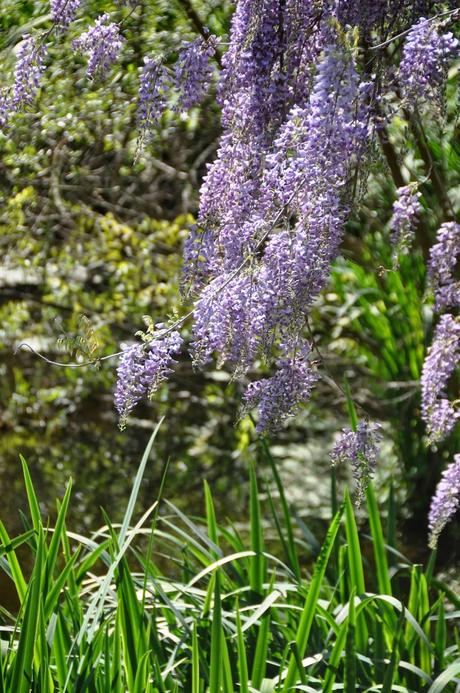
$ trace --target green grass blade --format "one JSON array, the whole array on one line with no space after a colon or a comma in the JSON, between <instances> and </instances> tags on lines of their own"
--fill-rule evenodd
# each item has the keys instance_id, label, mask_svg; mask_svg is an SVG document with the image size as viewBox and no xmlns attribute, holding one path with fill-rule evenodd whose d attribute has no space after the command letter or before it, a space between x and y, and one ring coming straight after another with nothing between
<instances>
[{"instance_id":1,"label":"green grass blade","mask_svg":"<svg viewBox=\"0 0 460 693\"><path fill-rule=\"evenodd\" d=\"M11 575L14 582L20 603L23 603L27 590L27 584L25 580L14 549L10 549L7 553L7 560L11 571ZM12 542L5 527L0 520L0 537L3 547L10 546ZM33 530L34 534L35 530Z\"/></svg>"},{"instance_id":2,"label":"green grass blade","mask_svg":"<svg viewBox=\"0 0 460 693\"><path fill-rule=\"evenodd\" d=\"M290 566L297 578L300 579L301 575L299 561L294 538L294 533L291 519L292 515L289 509L282 482L274 459L265 438L259 438L258 440L262 449L265 458L269 463L278 492L283 514L285 528L287 536L287 547L289 555Z\"/></svg>"},{"instance_id":3,"label":"green grass blade","mask_svg":"<svg viewBox=\"0 0 460 693\"><path fill-rule=\"evenodd\" d=\"M255 652L251 672L251 686L256 689L260 688L262 681L265 677L267 662L268 647L270 634L270 612L266 612L260 621L257 637Z\"/></svg>"},{"instance_id":4,"label":"green grass blade","mask_svg":"<svg viewBox=\"0 0 460 693\"><path fill-rule=\"evenodd\" d=\"M204 487L205 503L207 523L208 533L210 540L218 547L218 533L217 524L214 505L211 491L209 486L206 480L204 482ZM219 557L218 553L211 551L213 558L215 559Z\"/></svg>"},{"instance_id":5,"label":"green grass blade","mask_svg":"<svg viewBox=\"0 0 460 693\"><path fill-rule=\"evenodd\" d=\"M246 646L242 629L240 612L238 599L235 606L236 616L237 638L238 668L240 693L249 693L249 684L248 667L246 653Z\"/></svg>"},{"instance_id":6,"label":"green grass blade","mask_svg":"<svg viewBox=\"0 0 460 693\"><path fill-rule=\"evenodd\" d=\"M22 455L20 455L21 462L24 479L26 490L33 526L37 532L41 524L41 517L39 505L26 461Z\"/></svg>"},{"instance_id":7,"label":"green grass blade","mask_svg":"<svg viewBox=\"0 0 460 693\"><path fill-rule=\"evenodd\" d=\"M192 645L192 682L191 693L200 693L200 658L198 638L197 629L197 622L195 621L193 626Z\"/></svg>"},{"instance_id":8,"label":"green grass blade","mask_svg":"<svg viewBox=\"0 0 460 693\"><path fill-rule=\"evenodd\" d=\"M253 464L250 467L250 526L251 548L255 555L250 561L250 586L253 592L262 595L266 564L265 558L263 557L264 545L262 521L257 481L255 470Z\"/></svg>"},{"instance_id":9,"label":"green grass blade","mask_svg":"<svg viewBox=\"0 0 460 693\"><path fill-rule=\"evenodd\" d=\"M1 556L15 550L18 547L29 540L32 536L36 535L35 529L31 529L20 535L11 540L8 544L2 544L0 547L0 556Z\"/></svg>"},{"instance_id":10,"label":"green grass blade","mask_svg":"<svg viewBox=\"0 0 460 693\"><path fill-rule=\"evenodd\" d=\"M220 572L216 571L214 579L214 590L213 615L211 629L210 669L209 680L209 689L215 693L220 693L221 689L220 683L221 677L221 647L222 625L222 611L220 585Z\"/></svg>"},{"instance_id":11,"label":"green grass blade","mask_svg":"<svg viewBox=\"0 0 460 693\"><path fill-rule=\"evenodd\" d=\"M140 659L138 663L134 684L132 689L132 693L148 693L151 691L149 662L150 651L146 651Z\"/></svg>"},{"instance_id":12,"label":"green grass blade","mask_svg":"<svg viewBox=\"0 0 460 693\"><path fill-rule=\"evenodd\" d=\"M369 484L366 492L370 529L373 542L373 547L377 576L377 583L380 594L392 595L391 584L388 569L388 565L386 555L386 550L381 522L374 491L372 484Z\"/></svg>"},{"instance_id":13,"label":"green grass blade","mask_svg":"<svg viewBox=\"0 0 460 693\"><path fill-rule=\"evenodd\" d=\"M436 678L426 693L441 693L449 684L452 681L460 674L460 661L455 661L447 667L445 671Z\"/></svg>"},{"instance_id":14,"label":"green grass blade","mask_svg":"<svg viewBox=\"0 0 460 693\"><path fill-rule=\"evenodd\" d=\"M46 583L45 588L50 584L53 576L63 532L65 529L65 520L71 495L72 483L70 478L67 487L59 511L55 526L49 546L46 567Z\"/></svg>"},{"instance_id":15,"label":"green grass blade","mask_svg":"<svg viewBox=\"0 0 460 693\"><path fill-rule=\"evenodd\" d=\"M355 590L352 590L350 597L347 624L347 630L345 650L345 670L344 689L345 693L355 693L356 689L356 677L357 673L356 668L356 654L355 641L356 621L355 598Z\"/></svg>"},{"instance_id":16,"label":"green grass blade","mask_svg":"<svg viewBox=\"0 0 460 693\"><path fill-rule=\"evenodd\" d=\"M320 593L330 555L339 529L343 508L341 508L332 521L330 525L320 553L316 563L314 572L310 583L308 592L296 635L296 644L300 657L304 656L307 646L309 637L315 614L316 606ZM294 657L291 656L286 677L282 691L286 692L296 683L297 675L297 665Z\"/></svg>"},{"instance_id":17,"label":"green grass blade","mask_svg":"<svg viewBox=\"0 0 460 693\"><path fill-rule=\"evenodd\" d=\"M40 611L42 580L44 564L44 537L40 525L38 525L38 540L34 566L26 597L23 619L21 625L21 631L10 682L8 688L16 693L29 693L31 684L34 658L35 641L40 628Z\"/></svg>"}]
</instances>

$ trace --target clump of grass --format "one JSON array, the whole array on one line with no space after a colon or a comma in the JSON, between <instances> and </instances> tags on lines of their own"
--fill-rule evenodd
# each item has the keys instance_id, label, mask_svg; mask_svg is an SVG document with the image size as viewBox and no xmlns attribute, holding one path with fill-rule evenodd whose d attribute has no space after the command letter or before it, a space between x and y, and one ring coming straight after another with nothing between
<instances>
[{"instance_id":1,"label":"clump of grass","mask_svg":"<svg viewBox=\"0 0 460 693\"><path fill-rule=\"evenodd\" d=\"M161 496L134 522L135 506L140 483L154 443L155 432L143 456L122 524L114 527L106 516L104 528L88 539L66 529L66 515L71 497L71 483L61 501L55 528L44 527L26 462L22 462L32 524L12 540L0 523L0 565L14 582L21 605L16 616L2 610L0 677L0 692L55 691L109 693L176 693L285 693L289 691L411 691L435 693L455 690L460 672L458 625L460 599L433 577L434 556L427 568L409 563L386 538L372 486L367 489L367 505L373 558L365 561L352 503L347 493L333 517L319 552L317 541L303 525L297 526L272 459L273 492L268 498L269 530L261 503L256 470L250 469L250 524L247 539L243 540L236 529L218 524L211 489L205 485L206 517L201 521L189 517ZM26 545L33 557L33 569L27 579L16 551ZM278 556L265 550L269 531L271 547L275 534L279 548ZM312 573L305 570L315 555ZM392 517L387 523L393 536Z\"/></svg>"}]
</instances>

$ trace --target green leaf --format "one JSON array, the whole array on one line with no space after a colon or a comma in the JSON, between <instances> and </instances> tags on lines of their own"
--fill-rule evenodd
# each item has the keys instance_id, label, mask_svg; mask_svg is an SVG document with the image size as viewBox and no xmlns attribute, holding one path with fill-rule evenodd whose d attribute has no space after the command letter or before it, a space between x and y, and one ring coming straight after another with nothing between
<instances>
[{"instance_id":1,"label":"green leaf","mask_svg":"<svg viewBox=\"0 0 460 693\"><path fill-rule=\"evenodd\" d=\"M220 693L221 688L220 684L221 676L221 648L222 626L222 611L220 589L220 575L218 570L215 574L214 589L213 616L212 620L211 635L210 667L209 688L214 693Z\"/></svg>"},{"instance_id":2,"label":"green leaf","mask_svg":"<svg viewBox=\"0 0 460 693\"><path fill-rule=\"evenodd\" d=\"M303 657L307 646L309 637L315 614L316 605L319 597L331 551L336 538L344 508L342 506L339 511L333 519L330 525L320 553L316 563L314 572L309 587L307 596L297 631L296 638L296 644L299 655ZM296 683L297 677L297 665L295 657L291 656L282 692L286 692Z\"/></svg>"},{"instance_id":3,"label":"green leaf","mask_svg":"<svg viewBox=\"0 0 460 693\"><path fill-rule=\"evenodd\" d=\"M433 682L429 689L428 689L427 693L441 693L451 681L453 681L460 673L460 661L456 661L449 665L444 672L437 677Z\"/></svg>"}]
</instances>

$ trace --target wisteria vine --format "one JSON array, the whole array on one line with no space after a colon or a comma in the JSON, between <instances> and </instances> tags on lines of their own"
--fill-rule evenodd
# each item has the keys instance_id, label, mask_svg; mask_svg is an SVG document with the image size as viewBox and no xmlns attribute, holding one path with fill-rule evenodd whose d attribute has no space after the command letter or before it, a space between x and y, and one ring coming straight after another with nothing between
<instances>
[{"instance_id":1,"label":"wisteria vine","mask_svg":"<svg viewBox=\"0 0 460 693\"><path fill-rule=\"evenodd\" d=\"M305 328L315 299L328 282L331 265L339 253L347 219L359 201L360 177L368 164L371 151L393 114L385 112L385 98L399 94L401 108L411 111L427 107L441 95L449 67L459 56L459 43L449 27L460 11L429 0L369 1L354 3L343 0L239 0L232 20L226 52L215 61L221 43L206 31L178 47L175 66L159 54L146 54L140 67L137 120L140 147L147 145L166 110L181 112L198 106L214 86L221 111L222 130L215 159L210 163L201 187L198 219L185 245L183 290L192 302L193 334L189 352L199 368L215 357L245 383L242 412L258 407L258 432L272 431L308 400L321 370L311 357L313 346ZM441 225L429 261L429 275L437 312L450 311L441 315L424 365L422 380L422 411L429 443L437 443L451 431L460 415L457 403L449 399L449 383L460 358L459 285L455 270L460 247L460 226L451 219ZM169 373L184 344L179 330L184 319L157 327L144 341L122 347L115 400L122 424L140 399L151 396ZM45 72L48 33L25 37L19 46L12 82L0 91L0 128L5 130L17 112L32 105ZM102 80L119 60L125 41L121 25L105 14L72 41L73 48L87 56L87 78ZM390 227L395 253L408 252L423 207L418 182L399 183ZM354 432L346 430L332 453L335 461L348 458L361 480L369 477L376 463L378 427L363 421ZM52 29L70 31L79 9L79 0L51 0ZM399 68L385 74L384 52L392 41L400 52ZM442 523L439 501L430 520L432 537L437 537ZM248 373L263 364L267 376L247 383Z\"/></svg>"}]
</instances>

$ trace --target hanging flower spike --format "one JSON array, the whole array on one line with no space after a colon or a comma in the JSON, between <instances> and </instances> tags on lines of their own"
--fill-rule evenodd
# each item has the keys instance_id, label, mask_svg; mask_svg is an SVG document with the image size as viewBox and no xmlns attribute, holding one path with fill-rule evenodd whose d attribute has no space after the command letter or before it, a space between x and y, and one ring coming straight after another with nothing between
<instances>
[{"instance_id":1,"label":"hanging flower spike","mask_svg":"<svg viewBox=\"0 0 460 693\"><path fill-rule=\"evenodd\" d=\"M437 233L437 241L432 247L430 251L430 259L428 269L428 274L435 296L435 305L437 312L447 308L454 308L460 306L460 281L453 279L453 273L460 251L460 224L453 222L448 222L441 225Z\"/></svg>"},{"instance_id":2,"label":"hanging flower spike","mask_svg":"<svg viewBox=\"0 0 460 693\"><path fill-rule=\"evenodd\" d=\"M374 473L379 452L379 443L381 439L381 428L380 424L360 420L356 432L349 428L344 428L340 437L333 447L330 456L333 467L343 462L351 464L355 481L357 486L356 503L360 505L370 480Z\"/></svg>"},{"instance_id":3,"label":"hanging flower spike","mask_svg":"<svg viewBox=\"0 0 460 693\"><path fill-rule=\"evenodd\" d=\"M94 26L84 33L77 39L73 43L74 48L87 54L88 60L87 75L89 79L93 79L97 77L102 78L106 75L112 65L117 61L124 39L120 34L118 25L109 21L109 14L103 14L96 21Z\"/></svg>"},{"instance_id":4,"label":"hanging flower spike","mask_svg":"<svg viewBox=\"0 0 460 693\"><path fill-rule=\"evenodd\" d=\"M144 57L144 65L141 71L138 100L137 124L139 132L139 138L143 142L151 138L153 130L158 123L166 107L166 99L168 91L170 87L169 78L163 65L160 59L156 58Z\"/></svg>"},{"instance_id":5,"label":"hanging flower spike","mask_svg":"<svg viewBox=\"0 0 460 693\"><path fill-rule=\"evenodd\" d=\"M460 357L460 319L446 313L441 318L436 330L434 340L429 350L423 366L421 381L422 395L422 417L426 423L429 443L437 442L444 438L454 427L460 416L460 411L445 397L444 392L450 377L458 365Z\"/></svg>"},{"instance_id":6,"label":"hanging flower spike","mask_svg":"<svg viewBox=\"0 0 460 693\"><path fill-rule=\"evenodd\" d=\"M459 43L452 33L440 34L435 23L422 17L411 29L408 34L404 45L402 58L399 69L399 79L406 100L412 106L416 106L419 102L429 99L435 94L435 90L441 88L447 72L449 65L455 57L459 55Z\"/></svg>"},{"instance_id":7,"label":"hanging flower spike","mask_svg":"<svg viewBox=\"0 0 460 693\"><path fill-rule=\"evenodd\" d=\"M173 356L179 354L184 340L176 330L162 336L164 325L159 323L150 342L146 344L122 345L123 352L117 371L117 384L115 394L115 405L120 417L119 426L122 430L125 426L128 415L142 398L146 396L151 398L161 384L172 371L171 367L174 362Z\"/></svg>"},{"instance_id":8,"label":"hanging flower spike","mask_svg":"<svg viewBox=\"0 0 460 693\"><path fill-rule=\"evenodd\" d=\"M317 373L312 369L310 358L310 344L305 343L296 345L288 344L280 345L283 355L276 362L276 373L271 377L249 383L244 394L244 401L242 411L243 415L256 406L258 407L258 422L256 427L257 433L265 433L272 432L278 429L285 419L297 413L301 404L307 401L310 397L312 389L318 377Z\"/></svg>"},{"instance_id":9,"label":"hanging flower spike","mask_svg":"<svg viewBox=\"0 0 460 693\"><path fill-rule=\"evenodd\" d=\"M77 12L80 6L80 0L51 0L50 2L52 18L56 26L61 29L64 29L68 27L70 23L74 21Z\"/></svg>"},{"instance_id":10,"label":"hanging flower spike","mask_svg":"<svg viewBox=\"0 0 460 693\"><path fill-rule=\"evenodd\" d=\"M211 36L206 41L201 37L188 43L180 50L175 69L175 87L179 94L179 98L177 106L177 110L188 110L200 104L206 95L210 85L213 72L211 60L215 54L218 41L217 37Z\"/></svg>"},{"instance_id":11,"label":"hanging flower spike","mask_svg":"<svg viewBox=\"0 0 460 693\"><path fill-rule=\"evenodd\" d=\"M436 548L439 536L446 525L451 519L456 512L460 504L460 454L456 454L454 460L443 472L431 502L428 521L429 525L429 545L432 549Z\"/></svg>"},{"instance_id":12,"label":"hanging flower spike","mask_svg":"<svg viewBox=\"0 0 460 693\"><path fill-rule=\"evenodd\" d=\"M46 51L45 46L37 41L34 37L27 35L20 44L17 55L17 60L14 72L14 79L10 97L8 101L9 108L12 113L20 111L23 108L32 104L36 96L45 67L44 62Z\"/></svg>"},{"instance_id":13,"label":"hanging flower spike","mask_svg":"<svg viewBox=\"0 0 460 693\"><path fill-rule=\"evenodd\" d=\"M399 253L407 254L413 242L416 220L423 208L420 202L421 194L418 190L418 183L411 183L406 186L401 187L396 190L397 198L393 205L393 213L390 221L391 237L391 242L394 249L394 255L396 258Z\"/></svg>"}]
</instances>

